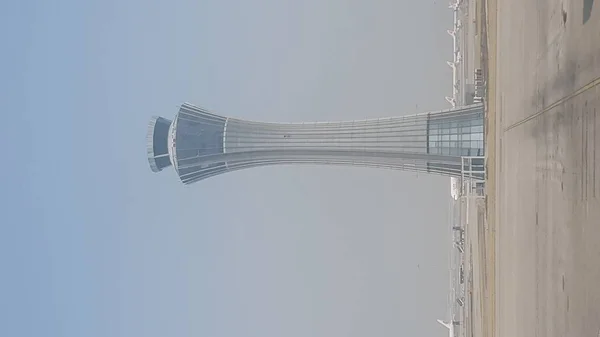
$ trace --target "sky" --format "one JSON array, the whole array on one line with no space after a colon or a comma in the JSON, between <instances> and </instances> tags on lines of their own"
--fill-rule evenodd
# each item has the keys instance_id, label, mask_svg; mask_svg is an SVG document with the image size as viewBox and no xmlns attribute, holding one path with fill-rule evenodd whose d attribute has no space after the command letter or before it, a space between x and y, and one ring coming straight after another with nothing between
<instances>
[{"instance_id":1,"label":"sky","mask_svg":"<svg viewBox=\"0 0 600 337\"><path fill-rule=\"evenodd\" d=\"M228 116L267 121L303 121L340 120L391 116L449 108L443 97L451 93L451 72L444 62L451 58L451 40L444 31L451 27L452 15L444 1L261 0L249 1L58 0L50 1L21 0L0 2L0 110L4 118L0 133L5 155L0 168L1 185L0 202L0 336L159 336L256 337L445 336L448 332L434 321L445 317L448 286L448 217L449 179L413 173L362 168L293 166L263 167L229 173L184 187L170 168L158 174L150 172L145 153L147 124L152 115L173 117L181 103L189 102Z\"/></svg>"}]
</instances>

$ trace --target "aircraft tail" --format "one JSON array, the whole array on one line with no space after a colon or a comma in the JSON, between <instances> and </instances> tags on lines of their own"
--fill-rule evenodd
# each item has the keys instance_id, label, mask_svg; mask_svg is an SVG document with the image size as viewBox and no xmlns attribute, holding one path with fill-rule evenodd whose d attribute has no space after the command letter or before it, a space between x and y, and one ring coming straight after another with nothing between
<instances>
[{"instance_id":1,"label":"aircraft tail","mask_svg":"<svg viewBox=\"0 0 600 337\"><path fill-rule=\"evenodd\" d=\"M437 322L449 329L451 329L452 325L451 322L449 322L441 320L438 319Z\"/></svg>"}]
</instances>

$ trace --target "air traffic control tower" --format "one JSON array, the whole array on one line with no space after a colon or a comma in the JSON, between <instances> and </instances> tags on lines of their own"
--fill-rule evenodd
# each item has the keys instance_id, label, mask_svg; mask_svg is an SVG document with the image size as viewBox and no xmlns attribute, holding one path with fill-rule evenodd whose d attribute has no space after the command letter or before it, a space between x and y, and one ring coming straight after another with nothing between
<instances>
[{"instance_id":1,"label":"air traffic control tower","mask_svg":"<svg viewBox=\"0 0 600 337\"><path fill-rule=\"evenodd\" d=\"M479 104L439 111L396 117L335 122L287 123L256 122L221 116L187 103L182 105L173 120L157 117L152 118L149 124L147 136L147 154L151 170L158 172L169 166L173 166L183 184L189 184L223 173L253 167L282 164L315 164L346 165L383 168L431 173L449 176L461 176L462 157L479 157L477 177L483 178L484 133L483 120L483 105Z\"/></svg>"}]
</instances>

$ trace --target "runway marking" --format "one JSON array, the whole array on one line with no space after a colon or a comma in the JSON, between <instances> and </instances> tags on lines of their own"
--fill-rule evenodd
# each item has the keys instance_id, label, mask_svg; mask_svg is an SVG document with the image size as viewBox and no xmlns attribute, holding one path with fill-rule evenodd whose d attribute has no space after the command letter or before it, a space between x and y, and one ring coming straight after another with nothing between
<instances>
[{"instance_id":1,"label":"runway marking","mask_svg":"<svg viewBox=\"0 0 600 337\"><path fill-rule=\"evenodd\" d=\"M569 95L562 98L557 101L549 106L538 112L528 117L505 128L504 132L510 131L512 129L528 122L551 110L556 107L560 105L573 98L578 96L584 92L600 84L600 76L587 84L583 86Z\"/></svg>"}]
</instances>

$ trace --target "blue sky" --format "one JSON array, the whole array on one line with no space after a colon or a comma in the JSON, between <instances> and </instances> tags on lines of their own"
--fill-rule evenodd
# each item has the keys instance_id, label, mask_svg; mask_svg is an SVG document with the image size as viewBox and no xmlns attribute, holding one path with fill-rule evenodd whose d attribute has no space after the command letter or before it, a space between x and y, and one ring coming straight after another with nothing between
<instances>
[{"instance_id":1,"label":"blue sky","mask_svg":"<svg viewBox=\"0 0 600 337\"><path fill-rule=\"evenodd\" d=\"M150 1L40 1L20 0L0 3L0 107L4 118L0 131L5 154L1 167L0 290L0 336L349 336L446 335L434 320L444 315L448 281L446 229L448 182L445 178L359 168L287 167L260 168L227 174L189 186L180 185L173 171L152 174L145 159L145 128L151 115L173 116L182 102L187 101L235 117L272 121L333 120L398 115L448 107L442 98L450 92L451 73L444 61L451 58L451 41L445 33L452 20L446 4L429 1Z\"/></svg>"}]
</instances>

